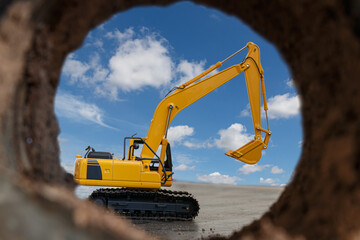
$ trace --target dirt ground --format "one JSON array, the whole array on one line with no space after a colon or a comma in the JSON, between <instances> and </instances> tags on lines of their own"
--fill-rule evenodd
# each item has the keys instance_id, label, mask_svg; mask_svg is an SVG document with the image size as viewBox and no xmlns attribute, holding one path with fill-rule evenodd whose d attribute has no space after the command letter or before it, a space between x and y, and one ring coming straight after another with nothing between
<instances>
[{"instance_id":1,"label":"dirt ground","mask_svg":"<svg viewBox=\"0 0 360 240\"><path fill-rule=\"evenodd\" d=\"M236 186L175 182L171 190L187 191L193 194L200 204L200 210L199 215L192 221L174 221L170 222L158 221L135 221L134 225L139 228L143 229L153 235L166 239L201 239L202 237L213 236L218 234L224 236L230 235L234 230L239 229L252 222L255 218L260 218L265 211L267 211L271 204L275 202L284 188L280 187L246 186ZM76 194L81 198L86 198L96 187L79 186L76 190Z\"/></svg>"}]
</instances>

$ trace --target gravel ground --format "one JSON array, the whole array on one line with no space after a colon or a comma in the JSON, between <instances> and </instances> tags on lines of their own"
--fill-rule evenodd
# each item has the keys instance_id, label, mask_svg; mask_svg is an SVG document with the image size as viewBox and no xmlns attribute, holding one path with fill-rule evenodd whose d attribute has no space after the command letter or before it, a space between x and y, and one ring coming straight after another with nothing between
<instances>
[{"instance_id":1,"label":"gravel ground","mask_svg":"<svg viewBox=\"0 0 360 240\"><path fill-rule=\"evenodd\" d=\"M282 187L246 186L235 186L191 183L179 182L175 182L170 190L183 191L187 191L193 194L200 204L200 211L198 216L192 221L175 221L171 222L157 221L134 221L134 224L139 228L143 229L151 234L158 236L165 239L198 239L213 235L229 235L234 231L250 223L255 219L259 218L271 205L279 196L283 189ZM75 193L81 198L86 198L96 187L79 186Z\"/></svg>"}]
</instances>

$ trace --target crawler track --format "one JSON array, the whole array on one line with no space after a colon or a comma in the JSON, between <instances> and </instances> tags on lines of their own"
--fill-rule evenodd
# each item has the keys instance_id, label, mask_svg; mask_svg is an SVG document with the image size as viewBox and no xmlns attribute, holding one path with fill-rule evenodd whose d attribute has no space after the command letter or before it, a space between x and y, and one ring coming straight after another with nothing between
<instances>
[{"instance_id":1,"label":"crawler track","mask_svg":"<svg viewBox=\"0 0 360 240\"><path fill-rule=\"evenodd\" d=\"M187 192L179 191L172 191L160 189L156 191L137 190L124 188L102 188L94 191L88 198L98 204L114 210L120 214L127 216L134 219L165 220L192 220L197 216L200 208L197 200L192 195Z\"/></svg>"}]
</instances>

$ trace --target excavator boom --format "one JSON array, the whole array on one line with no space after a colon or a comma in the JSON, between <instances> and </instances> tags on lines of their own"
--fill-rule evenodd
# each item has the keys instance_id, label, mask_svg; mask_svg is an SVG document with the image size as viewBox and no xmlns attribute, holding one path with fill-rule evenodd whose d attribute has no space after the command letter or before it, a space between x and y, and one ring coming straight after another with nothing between
<instances>
[{"instance_id":1,"label":"excavator boom","mask_svg":"<svg viewBox=\"0 0 360 240\"><path fill-rule=\"evenodd\" d=\"M248 43L246 47L248 48L248 53L245 59L242 63L232 66L218 73L201 80L200 79L209 73L221 66L228 58L221 62L219 62L198 76L179 86L176 91L162 100L156 108L147 136L145 139L150 148L144 147L141 154L141 158L150 158L154 157L154 151L156 151L163 137L167 135L167 131L171 122L176 115L182 110L243 72L245 72L246 81L255 134L255 139L244 146L234 151L229 151L225 154L249 164L254 164L260 160L261 156L261 151L266 148L271 134L270 130L265 130L261 128L261 92L262 90L265 112L267 108L262 65L260 63L260 50L254 43ZM266 135L263 141L260 132L264 132Z\"/></svg>"}]
</instances>

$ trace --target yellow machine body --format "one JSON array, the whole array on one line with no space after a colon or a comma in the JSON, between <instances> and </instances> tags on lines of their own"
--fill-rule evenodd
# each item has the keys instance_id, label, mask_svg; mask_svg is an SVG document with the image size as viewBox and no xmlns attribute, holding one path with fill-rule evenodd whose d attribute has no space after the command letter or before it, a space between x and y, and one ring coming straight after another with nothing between
<instances>
[{"instance_id":1,"label":"yellow machine body","mask_svg":"<svg viewBox=\"0 0 360 240\"><path fill-rule=\"evenodd\" d=\"M129 160L118 159L116 158L111 159L91 158L84 158L78 155L75 164L74 178L77 183L82 185L99 186L122 187L142 189L158 189L162 186L172 186L172 171L165 171L167 176L167 181L161 185L161 179L164 178L164 171L161 165L152 169L151 165L154 160L145 160L139 161L130 151ZM163 160L165 157L168 144L167 140L163 140L163 144L164 151L160 152ZM131 146L134 144L134 140L131 140L129 145Z\"/></svg>"},{"instance_id":2,"label":"yellow machine body","mask_svg":"<svg viewBox=\"0 0 360 240\"><path fill-rule=\"evenodd\" d=\"M171 122L176 115L182 110L243 72L245 73L246 82L255 133L254 139L244 146L236 150L230 150L225 154L248 164L254 164L260 161L262 150L267 148L271 133L267 125L267 130L261 127L261 92L262 94L265 113L267 113L268 108L267 106L263 70L260 61L260 50L255 44L250 42L242 49L223 61L216 64L196 77L181 85L175 88L174 92L166 97L160 102L155 111L146 138L131 137L125 138L124 145L124 159L104 159L88 156L84 157L78 156L75 165L75 181L80 184L84 185L107 186L135 188L157 189L163 186L172 186L172 164L170 146L167 140L167 132ZM219 67L230 58L245 48L249 49L244 61L239 64L234 65L206 78L202 78ZM136 156L134 150L139 148L140 143L143 147L141 153ZM126 157L125 150L126 140L129 140L129 144ZM160 156L157 155L158 149L161 146ZM263 139L261 133L265 134Z\"/></svg>"},{"instance_id":3,"label":"yellow machine body","mask_svg":"<svg viewBox=\"0 0 360 240\"><path fill-rule=\"evenodd\" d=\"M141 161L133 161L117 159L113 159L109 160L105 159L92 159L80 158L76 160L75 167L75 176L76 182L82 185L101 186L106 186L119 187L117 186L132 188L150 188L157 189L161 187L160 180L160 175L156 172L146 170Z\"/></svg>"}]
</instances>

